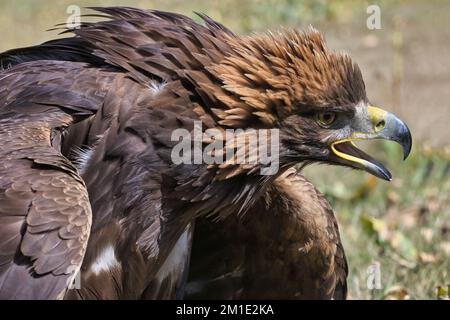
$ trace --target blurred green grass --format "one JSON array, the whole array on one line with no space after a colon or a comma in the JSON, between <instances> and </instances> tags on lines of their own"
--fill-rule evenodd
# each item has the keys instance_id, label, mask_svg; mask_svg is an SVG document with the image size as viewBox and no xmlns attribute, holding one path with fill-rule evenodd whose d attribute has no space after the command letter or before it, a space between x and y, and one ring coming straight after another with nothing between
<instances>
[{"instance_id":1,"label":"blurred green grass","mask_svg":"<svg viewBox=\"0 0 450 320\"><path fill-rule=\"evenodd\" d=\"M4 30L0 44L0 50L6 50L12 47L29 45L44 41L54 37L55 33L47 33L43 32L57 23L65 22L69 15L66 11L69 5L77 5L83 8L82 13L88 13L87 7L94 6L129 6L174 11L194 17L194 11L203 12L215 18L236 32L241 34L278 28L282 25L297 27L323 22L332 23L350 23L356 18L362 21L367 17L365 9L369 4L387 4L392 5L400 0L355 1L349 0L336 1L318 0L248 0L244 1L234 0L170 0L58 0L23 0L19 1L3 0L0 4L0 24Z\"/></svg>"},{"instance_id":2,"label":"blurred green grass","mask_svg":"<svg viewBox=\"0 0 450 320\"><path fill-rule=\"evenodd\" d=\"M436 287L449 285L450 278L450 150L435 150L423 145L416 145L410 157L403 163L400 147L388 142L380 142L370 146L370 153L388 165L394 177L390 183L379 180L364 173L341 168L319 166L307 168L305 173L327 197L331 203L340 223L342 236L350 266L349 289L351 298L364 299L399 298L399 288L403 289L413 299L435 299L437 295ZM367 286L367 268L375 262L380 263L382 290L369 290Z\"/></svg>"},{"instance_id":3,"label":"blurred green grass","mask_svg":"<svg viewBox=\"0 0 450 320\"><path fill-rule=\"evenodd\" d=\"M330 200L340 222L341 233L350 265L349 288L350 298L358 299L400 298L400 291L415 299L436 299L436 286L445 286L450 283L450 154L448 150L433 149L416 141L411 157L406 162L402 162L401 149L391 143L371 143L370 152L389 166L395 178L390 184L371 177L366 173L328 166L313 166L306 169L305 173ZM38 43L54 38L56 32L43 32L56 24L67 20L66 8L73 4L82 7L120 5L175 11L194 17L193 11L204 12L240 34L279 28L281 26L304 27L310 24L341 33L341 38L352 36L344 30L336 27L359 25L358 30L365 25L366 9L369 4L379 4L383 9L383 18L391 14L389 9L403 4L404 15L414 8L409 1L399 0L360 1L350 0L335 1L291 0L171 0L24 0L20 1L4 0L0 2L0 26L3 30L0 42L0 51ZM367 268L375 262L380 262L382 290L371 290L367 289ZM390 34L389 19L384 19L385 34ZM419 18L429 22L426 11ZM355 45L349 40L344 46ZM446 1L433 1L438 4ZM83 9L83 14L90 11Z\"/></svg>"}]
</instances>

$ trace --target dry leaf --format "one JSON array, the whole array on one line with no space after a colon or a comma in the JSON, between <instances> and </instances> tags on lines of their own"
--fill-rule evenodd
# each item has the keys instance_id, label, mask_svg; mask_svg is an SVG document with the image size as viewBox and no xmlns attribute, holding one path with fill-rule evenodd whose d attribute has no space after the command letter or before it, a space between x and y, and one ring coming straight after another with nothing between
<instances>
[{"instance_id":1,"label":"dry leaf","mask_svg":"<svg viewBox=\"0 0 450 320\"><path fill-rule=\"evenodd\" d=\"M446 255L450 257L450 242L444 242L440 243L440 245L441 250L446 254Z\"/></svg>"},{"instance_id":2,"label":"dry leaf","mask_svg":"<svg viewBox=\"0 0 450 320\"><path fill-rule=\"evenodd\" d=\"M429 228L422 228L420 231L421 234L424 239L427 243L431 243L433 239L434 233L433 229Z\"/></svg>"},{"instance_id":3,"label":"dry leaf","mask_svg":"<svg viewBox=\"0 0 450 320\"><path fill-rule=\"evenodd\" d=\"M424 252L420 252L419 254L419 258L421 262L426 263L435 263L437 261L437 257L435 255L428 253Z\"/></svg>"},{"instance_id":4,"label":"dry leaf","mask_svg":"<svg viewBox=\"0 0 450 320\"><path fill-rule=\"evenodd\" d=\"M441 286L439 286L435 289L437 289L437 296L436 294L437 299L442 300L450 300L450 285L446 287L448 288Z\"/></svg>"},{"instance_id":5,"label":"dry leaf","mask_svg":"<svg viewBox=\"0 0 450 320\"><path fill-rule=\"evenodd\" d=\"M399 286L395 286L388 289L383 298L383 299L388 300L410 300L411 298L406 288Z\"/></svg>"}]
</instances>

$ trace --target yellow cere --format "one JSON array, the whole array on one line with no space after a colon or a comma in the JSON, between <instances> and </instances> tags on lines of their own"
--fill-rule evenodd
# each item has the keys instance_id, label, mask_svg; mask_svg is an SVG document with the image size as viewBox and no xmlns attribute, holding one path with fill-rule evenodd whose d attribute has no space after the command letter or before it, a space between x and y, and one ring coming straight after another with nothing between
<instances>
[{"instance_id":1,"label":"yellow cere","mask_svg":"<svg viewBox=\"0 0 450 320\"><path fill-rule=\"evenodd\" d=\"M373 106L367 106L369 118L371 119L371 121L375 132L378 132L384 129L386 123L387 111L384 110Z\"/></svg>"}]
</instances>

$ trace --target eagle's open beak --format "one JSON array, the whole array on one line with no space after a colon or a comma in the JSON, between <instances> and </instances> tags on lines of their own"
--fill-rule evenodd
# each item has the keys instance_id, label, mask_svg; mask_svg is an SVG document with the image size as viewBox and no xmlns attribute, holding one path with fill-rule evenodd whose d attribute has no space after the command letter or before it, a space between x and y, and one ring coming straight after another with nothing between
<instances>
[{"instance_id":1,"label":"eagle's open beak","mask_svg":"<svg viewBox=\"0 0 450 320\"><path fill-rule=\"evenodd\" d=\"M354 124L353 126L354 132L351 137L333 142L331 148L339 163L364 170L378 177L389 181L392 179L392 175L384 165L356 147L352 141L359 140L384 139L394 141L398 143L402 146L405 160L411 152L412 142L411 134L406 124L394 115L381 109L369 105L367 108L360 108L354 118Z\"/></svg>"}]
</instances>

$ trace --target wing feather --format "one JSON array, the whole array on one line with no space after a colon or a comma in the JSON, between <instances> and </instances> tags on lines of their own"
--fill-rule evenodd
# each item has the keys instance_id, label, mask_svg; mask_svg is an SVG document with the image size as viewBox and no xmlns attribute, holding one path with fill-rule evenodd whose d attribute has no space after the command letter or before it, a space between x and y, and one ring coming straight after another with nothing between
<instances>
[{"instance_id":1,"label":"wing feather","mask_svg":"<svg viewBox=\"0 0 450 320\"><path fill-rule=\"evenodd\" d=\"M102 80L112 77L102 71L86 68L86 64L47 60L24 62L3 71L0 78L0 139L2 143L0 147L0 298L9 299L50 299L61 298L80 267L85 253L91 226L91 208L86 187L76 168L60 151L60 145L52 144L60 139L62 130L76 120L94 114L107 88ZM73 74L72 79L68 79L67 74Z\"/></svg>"}]
</instances>

